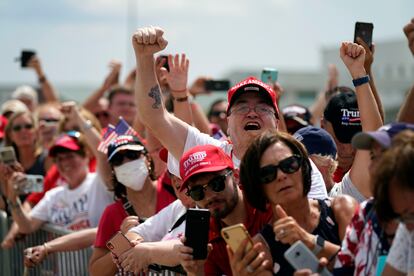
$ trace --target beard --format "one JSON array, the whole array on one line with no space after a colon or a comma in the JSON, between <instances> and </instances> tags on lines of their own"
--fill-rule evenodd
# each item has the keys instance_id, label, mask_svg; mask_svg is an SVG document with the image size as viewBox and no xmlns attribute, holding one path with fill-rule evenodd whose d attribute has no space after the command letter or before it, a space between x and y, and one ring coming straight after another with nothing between
<instances>
[{"instance_id":1,"label":"beard","mask_svg":"<svg viewBox=\"0 0 414 276\"><path fill-rule=\"evenodd\" d=\"M211 213L212 216L217 219L223 219L229 215L234 209L238 202L239 198L238 192L238 188L236 183L233 183L233 188L234 192L230 200L225 202L223 209L214 209Z\"/></svg>"}]
</instances>

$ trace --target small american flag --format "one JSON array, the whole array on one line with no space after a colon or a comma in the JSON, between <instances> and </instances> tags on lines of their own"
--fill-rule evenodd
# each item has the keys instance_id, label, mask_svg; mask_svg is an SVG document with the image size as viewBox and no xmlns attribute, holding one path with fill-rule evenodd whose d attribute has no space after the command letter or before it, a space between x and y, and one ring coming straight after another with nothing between
<instances>
[{"instance_id":1,"label":"small american flag","mask_svg":"<svg viewBox=\"0 0 414 276\"><path fill-rule=\"evenodd\" d=\"M118 123L115 127L113 125L109 125L107 130L103 136L102 140L98 146L98 151L103 152L101 153L107 154L108 147L111 142L119 136L122 135L130 135L134 136L139 137L139 136L135 130L122 118L121 117Z\"/></svg>"}]
</instances>

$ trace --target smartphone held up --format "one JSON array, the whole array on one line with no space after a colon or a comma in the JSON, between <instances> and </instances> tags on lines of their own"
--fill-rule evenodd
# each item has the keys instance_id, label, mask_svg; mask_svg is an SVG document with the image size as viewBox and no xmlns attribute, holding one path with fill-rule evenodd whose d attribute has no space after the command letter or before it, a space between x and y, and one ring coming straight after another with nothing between
<instances>
[{"instance_id":1,"label":"smartphone held up","mask_svg":"<svg viewBox=\"0 0 414 276\"><path fill-rule=\"evenodd\" d=\"M193 252L192 254L194 260L202 260L207 258L208 251L207 248L208 243L210 219L210 213L208 209L199 209L191 208L187 210L186 218L185 237L186 238L185 243L186 246L193 248Z\"/></svg>"},{"instance_id":2,"label":"smartphone held up","mask_svg":"<svg viewBox=\"0 0 414 276\"><path fill-rule=\"evenodd\" d=\"M20 61L21 68L26 68L28 65L29 60L35 55L36 55L36 52L33 50L22 50L21 53L20 57L17 57L15 60L16 62Z\"/></svg>"},{"instance_id":3,"label":"smartphone held up","mask_svg":"<svg viewBox=\"0 0 414 276\"><path fill-rule=\"evenodd\" d=\"M33 192L43 192L44 178L42 175L25 175L25 177L16 183L14 187L17 191L19 195L24 195L29 194Z\"/></svg>"},{"instance_id":4,"label":"smartphone held up","mask_svg":"<svg viewBox=\"0 0 414 276\"><path fill-rule=\"evenodd\" d=\"M265 68L262 70L261 77L261 81L269 85L273 86L276 81L277 81L278 77L278 72L276 69L272 68Z\"/></svg>"},{"instance_id":5,"label":"smartphone held up","mask_svg":"<svg viewBox=\"0 0 414 276\"><path fill-rule=\"evenodd\" d=\"M253 241L251 237L243 224L239 223L241 224L237 224L223 228L221 231L221 235L225 241L230 247L233 252L234 253L239 247L242 242L247 239L249 241L248 242L245 248L245 252L249 251L253 246Z\"/></svg>"},{"instance_id":6,"label":"smartphone held up","mask_svg":"<svg viewBox=\"0 0 414 276\"><path fill-rule=\"evenodd\" d=\"M13 164L17 161L15 151L13 147L11 146L6 146L8 147L4 147L0 148L0 161L8 165L12 165Z\"/></svg>"},{"instance_id":7,"label":"smartphone held up","mask_svg":"<svg viewBox=\"0 0 414 276\"><path fill-rule=\"evenodd\" d=\"M373 28L374 28L373 23L360 22L356 22L355 25L354 39L354 43L357 43L357 37L361 38L369 47L371 50L372 48Z\"/></svg>"}]
</instances>

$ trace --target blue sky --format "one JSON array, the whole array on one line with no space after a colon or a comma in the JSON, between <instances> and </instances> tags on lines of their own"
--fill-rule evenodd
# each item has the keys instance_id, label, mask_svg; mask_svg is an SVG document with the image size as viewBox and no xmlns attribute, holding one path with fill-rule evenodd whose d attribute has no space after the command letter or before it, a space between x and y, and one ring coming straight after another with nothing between
<instances>
[{"instance_id":1,"label":"blue sky","mask_svg":"<svg viewBox=\"0 0 414 276\"><path fill-rule=\"evenodd\" d=\"M0 84L13 83L34 82L33 72L21 69L13 60L19 54L21 49L35 49L39 54L49 79L58 84L99 84L107 72L107 63L115 57L124 63L123 78L135 63L131 43L131 35L137 27L151 25L160 26L165 29L167 39L169 43L166 53L186 52L190 59L190 80L199 75L220 76L231 70L249 68L275 67L281 70L305 70L320 69L320 48L339 45L340 41L353 39L354 21L374 22L374 41L405 39L401 29L414 15L414 0L376 1L350 0L346 1L318 0L264 0L260 1L236 0L135 0L0 0L0 34L2 47L0 53Z\"/></svg>"}]
</instances>

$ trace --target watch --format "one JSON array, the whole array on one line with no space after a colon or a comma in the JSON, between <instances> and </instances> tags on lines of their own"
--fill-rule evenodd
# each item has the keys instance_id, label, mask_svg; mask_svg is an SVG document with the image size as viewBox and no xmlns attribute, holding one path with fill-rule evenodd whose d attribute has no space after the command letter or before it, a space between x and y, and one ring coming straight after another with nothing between
<instances>
[{"instance_id":1,"label":"watch","mask_svg":"<svg viewBox=\"0 0 414 276\"><path fill-rule=\"evenodd\" d=\"M353 79L352 81L354 85L354 87L356 87L364 84L369 82L370 80L369 75L365 75L367 76L364 76L360 78L357 79Z\"/></svg>"},{"instance_id":2,"label":"watch","mask_svg":"<svg viewBox=\"0 0 414 276\"><path fill-rule=\"evenodd\" d=\"M320 253L324 247L325 241L321 236L317 235L316 234L314 242L314 246L313 253L316 255Z\"/></svg>"}]
</instances>

